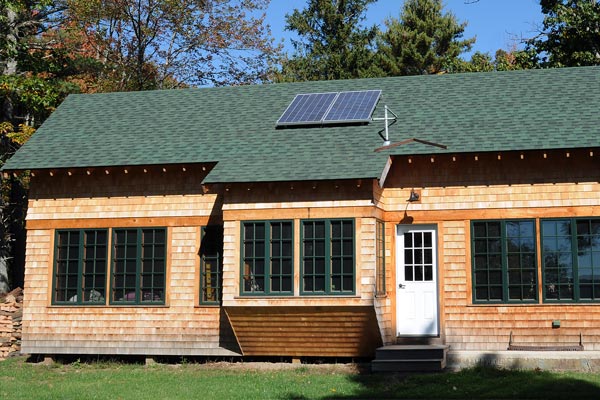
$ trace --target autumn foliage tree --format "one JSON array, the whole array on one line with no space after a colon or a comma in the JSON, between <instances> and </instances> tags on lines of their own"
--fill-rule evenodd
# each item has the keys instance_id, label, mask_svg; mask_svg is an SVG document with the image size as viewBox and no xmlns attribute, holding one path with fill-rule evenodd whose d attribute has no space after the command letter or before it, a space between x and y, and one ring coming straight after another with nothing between
<instances>
[{"instance_id":1,"label":"autumn foliage tree","mask_svg":"<svg viewBox=\"0 0 600 400\"><path fill-rule=\"evenodd\" d=\"M98 57L108 68L116 90L135 90L172 88L184 85L222 85L259 83L267 80L279 48L273 44L269 29L264 22L267 0L68 0L69 16L91 39L97 46Z\"/></svg>"},{"instance_id":2,"label":"autumn foliage tree","mask_svg":"<svg viewBox=\"0 0 600 400\"><path fill-rule=\"evenodd\" d=\"M535 51L542 66L547 67L557 67L595 65L600 65L600 0L540 0L541 11L544 15L542 32L536 37L528 41L528 49Z\"/></svg>"}]
</instances>

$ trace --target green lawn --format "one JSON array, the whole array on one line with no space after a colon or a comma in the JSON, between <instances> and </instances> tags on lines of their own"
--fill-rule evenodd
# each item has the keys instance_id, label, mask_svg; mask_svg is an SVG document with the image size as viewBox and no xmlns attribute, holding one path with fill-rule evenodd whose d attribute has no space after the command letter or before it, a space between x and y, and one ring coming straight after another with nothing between
<instances>
[{"instance_id":1,"label":"green lawn","mask_svg":"<svg viewBox=\"0 0 600 400\"><path fill-rule=\"evenodd\" d=\"M43 399L232 399L339 399L362 398L464 399L503 399L526 398L555 399L600 399L600 374L568 373L554 373L534 371L502 371L480 368L451 373L404 376L400 375L359 373L347 367L305 365L296 367L287 365L282 368L255 368L254 364L206 364L156 365L150 366L103 362L87 364L83 363L43 365L27 363L24 358L13 358L0 363L0 398Z\"/></svg>"}]
</instances>

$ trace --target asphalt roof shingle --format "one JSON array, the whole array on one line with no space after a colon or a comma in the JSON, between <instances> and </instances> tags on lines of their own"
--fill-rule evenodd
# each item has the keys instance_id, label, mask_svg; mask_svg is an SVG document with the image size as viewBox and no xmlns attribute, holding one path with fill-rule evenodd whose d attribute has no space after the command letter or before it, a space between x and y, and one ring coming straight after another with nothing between
<instances>
[{"instance_id":1,"label":"asphalt roof shingle","mask_svg":"<svg viewBox=\"0 0 600 400\"><path fill-rule=\"evenodd\" d=\"M4 170L93 167L216 162L216 166L207 178L207 182L230 182L372 178L380 175L388 155L428 154L594 147L600 146L600 67L573 68L386 78L160 91L74 95L69 96L24 146L4 166ZM385 104L398 116L398 120L390 129L390 140L394 142L415 138L445 145L447 149L414 143L375 153L374 149L382 146L383 122L377 121L362 125L275 129L276 122L297 93L361 90L382 89L382 96L372 116L382 117Z\"/></svg>"}]
</instances>

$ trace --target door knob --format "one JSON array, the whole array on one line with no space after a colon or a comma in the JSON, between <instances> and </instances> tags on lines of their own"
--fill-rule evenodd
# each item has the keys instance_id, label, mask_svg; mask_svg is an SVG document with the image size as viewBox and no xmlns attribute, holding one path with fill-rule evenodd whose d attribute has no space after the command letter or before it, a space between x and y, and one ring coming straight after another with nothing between
<instances>
[{"instance_id":1,"label":"door knob","mask_svg":"<svg viewBox=\"0 0 600 400\"><path fill-rule=\"evenodd\" d=\"M407 286L403 284L399 284L398 287L399 289L403 289Z\"/></svg>"}]
</instances>

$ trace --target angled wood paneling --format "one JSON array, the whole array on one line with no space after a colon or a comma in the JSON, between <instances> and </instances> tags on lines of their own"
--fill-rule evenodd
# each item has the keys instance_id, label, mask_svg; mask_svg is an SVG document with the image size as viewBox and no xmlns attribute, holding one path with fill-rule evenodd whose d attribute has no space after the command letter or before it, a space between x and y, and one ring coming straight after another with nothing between
<instances>
[{"instance_id":1,"label":"angled wood paneling","mask_svg":"<svg viewBox=\"0 0 600 400\"><path fill-rule=\"evenodd\" d=\"M323 307L249 307L226 307L225 309L244 355L249 356L287 356L298 357L303 356L326 357L373 357L375 348L381 345L381 339L373 306Z\"/></svg>"}]
</instances>

